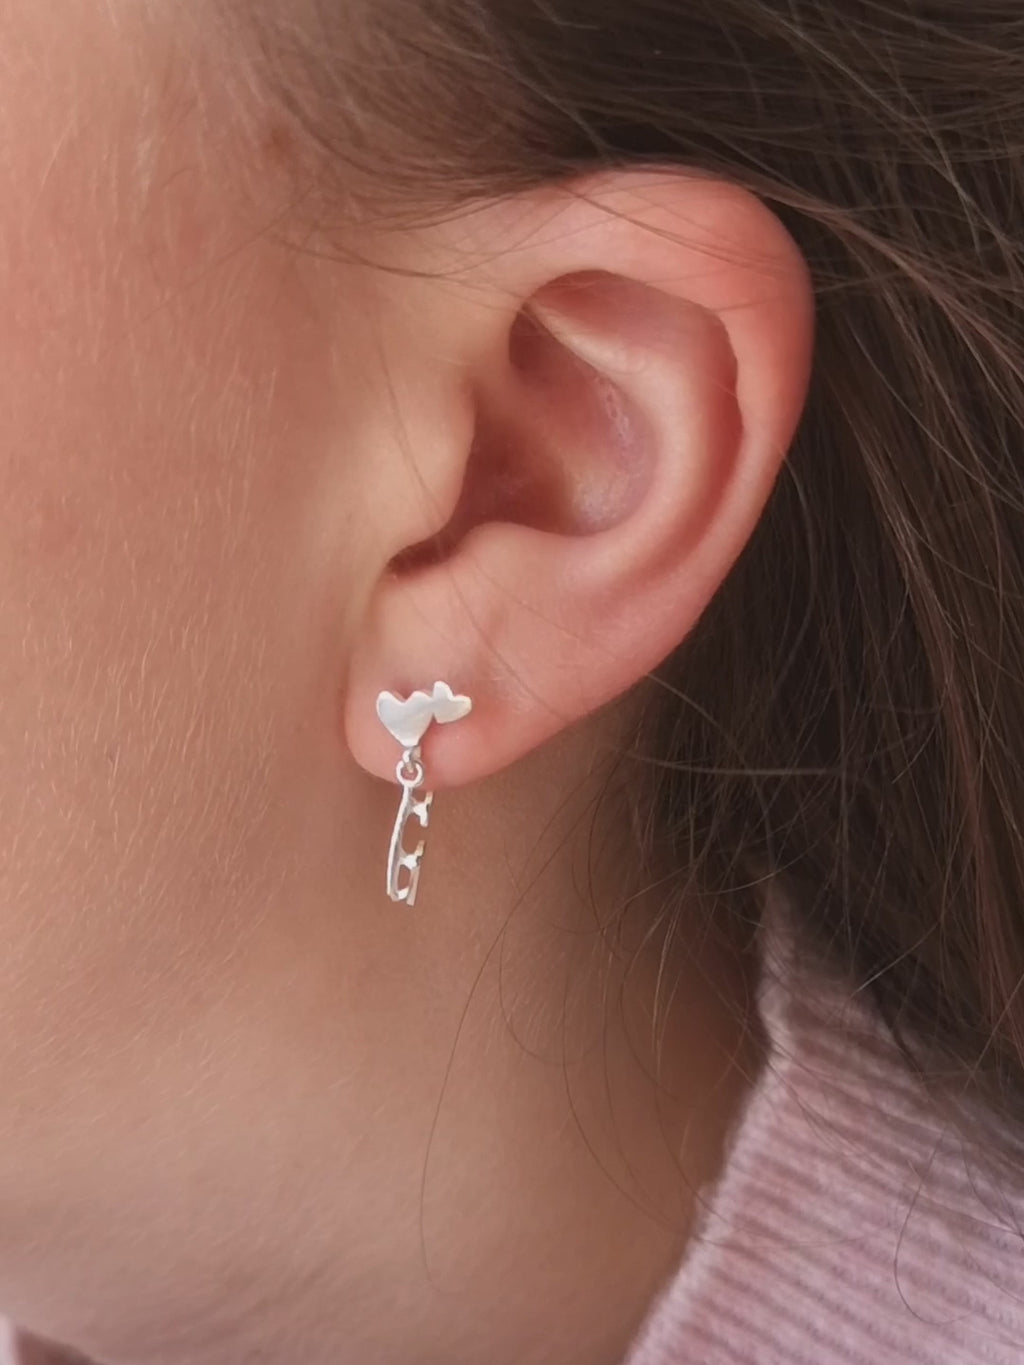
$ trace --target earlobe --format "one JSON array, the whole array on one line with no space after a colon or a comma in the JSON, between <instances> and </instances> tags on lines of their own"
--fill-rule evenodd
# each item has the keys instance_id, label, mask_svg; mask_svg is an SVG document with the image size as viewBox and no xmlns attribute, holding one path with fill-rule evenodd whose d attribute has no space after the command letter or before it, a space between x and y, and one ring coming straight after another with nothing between
<instances>
[{"instance_id":1,"label":"earlobe","mask_svg":"<svg viewBox=\"0 0 1024 1365\"><path fill-rule=\"evenodd\" d=\"M549 189L526 205L538 208L535 229L523 236L524 205L518 199L488 206L487 218L459 227L458 259L467 260L466 230L487 234L488 249L467 273L457 366L449 353L434 379L449 388L454 431L472 430L469 447L445 452L462 484L449 524L425 544L414 538L382 572L357 633L345 697L345 726L350 750L370 773L392 777L394 753L374 716L374 698L385 688L403 693L449 678L474 698L473 715L429 738L428 758L435 787L473 781L516 760L548 737L627 690L687 635L739 555L765 504L802 409L810 365L813 307L806 265L771 210L745 191L683 173L615 172L587 185L585 194ZM519 235L507 250L493 249L513 225ZM451 309L450 277L437 302Z\"/></svg>"}]
</instances>

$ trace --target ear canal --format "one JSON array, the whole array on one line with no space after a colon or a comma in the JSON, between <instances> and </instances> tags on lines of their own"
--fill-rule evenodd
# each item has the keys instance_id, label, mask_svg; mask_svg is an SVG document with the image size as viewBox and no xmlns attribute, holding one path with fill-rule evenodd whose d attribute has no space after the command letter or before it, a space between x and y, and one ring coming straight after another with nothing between
<instances>
[{"instance_id":1,"label":"ear canal","mask_svg":"<svg viewBox=\"0 0 1024 1365\"><path fill-rule=\"evenodd\" d=\"M590 271L556 294L550 286L526 302L512 322L508 337L509 369L498 382L481 386L477 393L476 426L459 499L446 526L436 535L403 551L391 564L400 573L447 559L476 526L497 521L566 536L591 535L623 522L643 497L649 483L653 453L650 426L615 376L626 376L641 363L635 351L628 351L615 341L615 307L622 295L597 307L586 298L614 277Z\"/></svg>"}]
</instances>

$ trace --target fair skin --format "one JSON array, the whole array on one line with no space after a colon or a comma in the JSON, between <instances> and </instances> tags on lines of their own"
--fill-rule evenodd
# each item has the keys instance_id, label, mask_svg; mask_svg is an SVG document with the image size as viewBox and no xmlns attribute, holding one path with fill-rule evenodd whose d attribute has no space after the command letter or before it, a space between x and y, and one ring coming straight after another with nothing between
<instances>
[{"instance_id":1,"label":"fair skin","mask_svg":"<svg viewBox=\"0 0 1024 1365\"><path fill-rule=\"evenodd\" d=\"M2 309L0 859L0 1312L107 1365L238 1365L251 1361L612 1365L678 1259L760 1058L736 1019L752 965L687 937L685 905L662 971L658 892L639 885L615 786L599 808L596 876L591 824L608 757L643 693L642 680L691 630L756 524L798 419L807 386L813 315L806 267L777 218L745 191L682 172L622 171L502 198L441 224L389 233L365 220L312 237L289 208L272 103L243 118L197 0L186 7L111 0L11 0L0 15L5 74L0 126L0 305ZM416 909L384 897L384 857L396 804L396 747L373 713L377 692L428 686L440 677L474 698L473 714L424 741L435 804ZM616 924L629 901L625 947L594 927ZM439 533L438 554L396 558Z\"/></svg>"}]
</instances>

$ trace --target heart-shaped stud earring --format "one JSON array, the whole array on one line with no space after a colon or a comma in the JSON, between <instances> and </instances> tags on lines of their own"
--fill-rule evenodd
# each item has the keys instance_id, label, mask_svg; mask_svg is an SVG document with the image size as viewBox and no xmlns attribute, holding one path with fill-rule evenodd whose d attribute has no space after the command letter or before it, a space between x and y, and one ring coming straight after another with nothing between
<instances>
[{"instance_id":1,"label":"heart-shaped stud earring","mask_svg":"<svg viewBox=\"0 0 1024 1365\"><path fill-rule=\"evenodd\" d=\"M443 725L462 718L471 712L472 702L468 696L454 694L450 686L442 682L436 682L431 693L418 690L403 700L389 691L382 691L378 696L376 706L378 717L393 736L405 748L416 746L433 720Z\"/></svg>"},{"instance_id":2,"label":"heart-shaped stud earring","mask_svg":"<svg viewBox=\"0 0 1024 1365\"><path fill-rule=\"evenodd\" d=\"M449 684L437 681L430 693L418 690L403 700L389 691L382 691L377 697L376 708L379 719L404 749L396 768L396 777L404 790L389 846L387 889L390 899L414 905L424 847L423 839L411 853L403 847L404 829L409 820L415 817L421 828L427 828L433 793L429 791L417 799L415 792L423 786L425 774L419 747L420 741L432 721L447 724L467 716L473 707L469 696L455 694ZM404 884L399 880L403 869L409 874Z\"/></svg>"}]
</instances>

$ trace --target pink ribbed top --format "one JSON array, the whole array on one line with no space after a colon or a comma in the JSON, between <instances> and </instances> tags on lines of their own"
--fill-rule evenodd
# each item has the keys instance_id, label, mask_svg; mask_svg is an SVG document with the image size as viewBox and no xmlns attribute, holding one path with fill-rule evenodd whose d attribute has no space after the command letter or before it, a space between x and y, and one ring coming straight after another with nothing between
<instances>
[{"instance_id":1,"label":"pink ribbed top","mask_svg":"<svg viewBox=\"0 0 1024 1365\"><path fill-rule=\"evenodd\" d=\"M769 1062L748 1097L731 1135L725 1166L706 1198L700 1224L677 1273L654 1304L624 1365L999 1365L1024 1364L1024 1175L997 1178L937 1116L863 996L812 959L781 903L772 902L761 929L762 973L757 1001L769 1038Z\"/></svg>"},{"instance_id":2,"label":"pink ribbed top","mask_svg":"<svg viewBox=\"0 0 1024 1365\"><path fill-rule=\"evenodd\" d=\"M652 1306L624 1365L1024 1365L1024 1231L1024 1177L995 1181L950 1129L944 1129L863 997L811 959L781 902L771 902L762 925L758 1005L769 1038L768 1062L735 1123L722 1173L705 1198L704 1213L683 1262ZM0 1365L62 1365L66 1358L27 1344L23 1353L0 1321Z\"/></svg>"}]
</instances>

